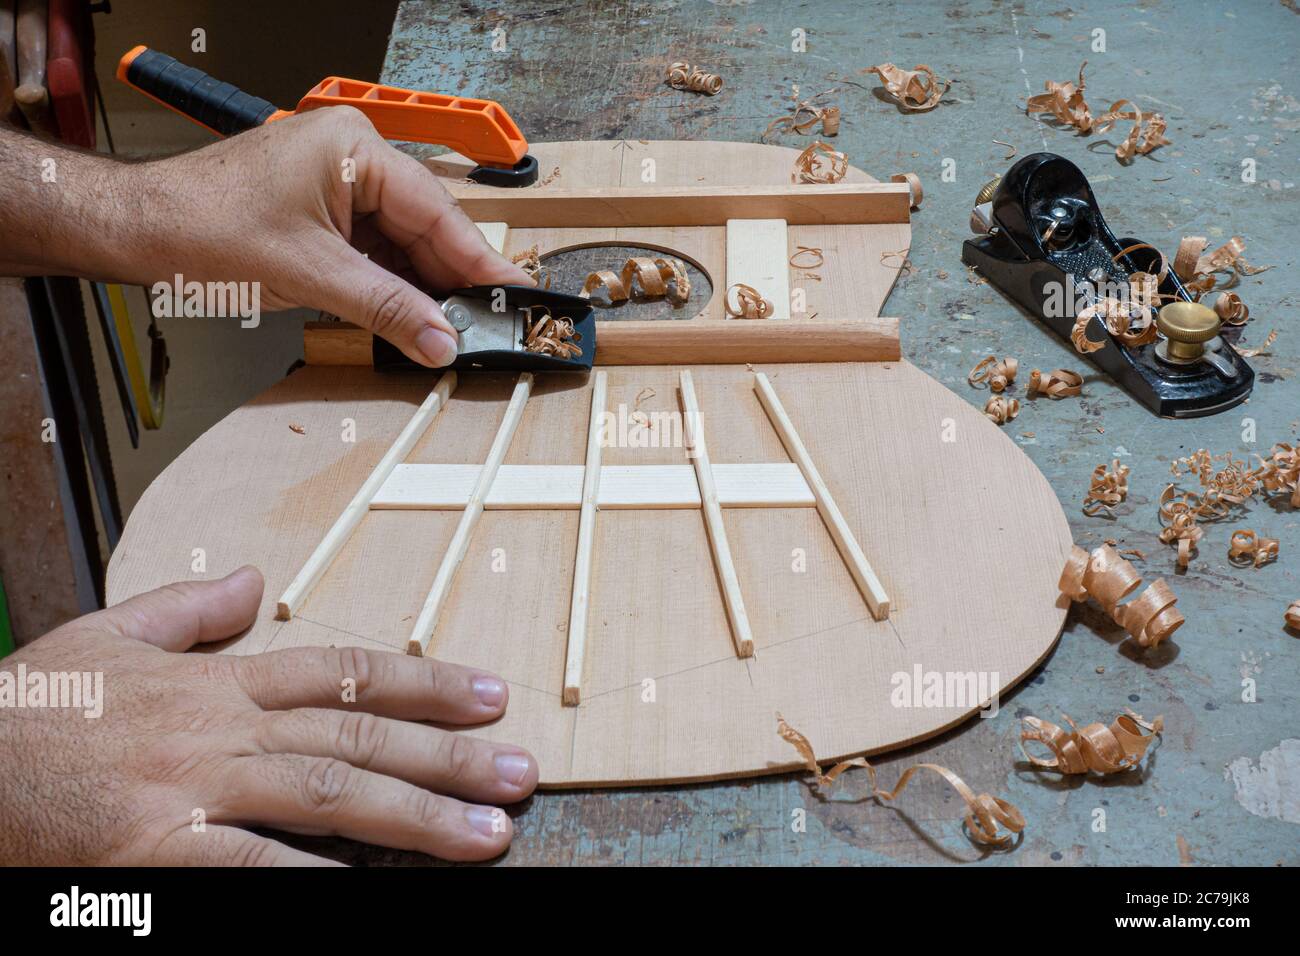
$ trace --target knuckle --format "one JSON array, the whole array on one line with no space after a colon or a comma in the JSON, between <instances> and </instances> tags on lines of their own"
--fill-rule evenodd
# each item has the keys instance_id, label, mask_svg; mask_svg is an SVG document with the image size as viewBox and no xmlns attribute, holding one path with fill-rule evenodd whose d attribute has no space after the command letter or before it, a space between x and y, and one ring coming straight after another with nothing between
<instances>
[{"instance_id":1,"label":"knuckle","mask_svg":"<svg viewBox=\"0 0 1300 956\"><path fill-rule=\"evenodd\" d=\"M453 733L445 733L442 738L439 757L445 779L448 783L458 783L466 781L471 775L474 766L476 753L474 744L470 738Z\"/></svg>"},{"instance_id":2,"label":"knuckle","mask_svg":"<svg viewBox=\"0 0 1300 956\"><path fill-rule=\"evenodd\" d=\"M374 689L376 682L376 677L371 666L371 658L366 650L356 647L345 647L335 650L335 664L338 682L349 679L353 681L358 701L362 700L365 695Z\"/></svg>"},{"instance_id":3,"label":"knuckle","mask_svg":"<svg viewBox=\"0 0 1300 956\"><path fill-rule=\"evenodd\" d=\"M263 867L272 865L275 861L276 851L274 844L267 840L262 839L252 834L247 834L234 845L228 861L222 861L236 867Z\"/></svg>"},{"instance_id":4,"label":"knuckle","mask_svg":"<svg viewBox=\"0 0 1300 956\"><path fill-rule=\"evenodd\" d=\"M425 833L436 833L445 826L446 813L443 801L423 789L414 788L405 799L403 814L416 828Z\"/></svg>"},{"instance_id":5,"label":"knuckle","mask_svg":"<svg viewBox=\"0 0 1300 956\"><path fill-rule=\"evenodd\" d=\"M394 332L403 324L410 314L410 303L401 286L395 283L388 283L376 287L366 297L372 304L368 312L368 323L372 331L379 335L384 336Z\"/></svg>"},{"instance_id":6,"label":"knuckle","mask_svg":"<svg viewBox=\"0 0 1300 956\"><path fill-rule=\"evenodd\" d=\"M348 713L343 715L338 728L336 742L336 752L355 765L364 767L372 764L385 749L388 735L385 722L370 713Z\"/></svg>"},{"instance_id":7,"label":"knuckle","mask_svg":"<svg viewBox=\"0 0 1300 956\"><path fill-rule=\"evenodd\" d=\"M306 807L313 812L330 812L339 808L346 800L354 778L354 769L344 761L333 758L320 758L312 761L301 781L302 798Z\"/></svg>"}]
</instances>

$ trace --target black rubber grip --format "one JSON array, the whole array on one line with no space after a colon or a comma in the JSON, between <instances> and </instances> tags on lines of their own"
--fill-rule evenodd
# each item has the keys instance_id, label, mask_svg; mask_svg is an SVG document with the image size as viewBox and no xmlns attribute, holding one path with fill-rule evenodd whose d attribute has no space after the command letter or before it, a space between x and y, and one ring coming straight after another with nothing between
<instances>
[{"instance_id":1,"label":"black rubber grip","mask_svg":"<svg viewBox=\"0 0 1300 956\"><path fill-rule=\"evenodd\" d=\"M272 103L245 93L228 83L217 81L199 69L183 64L171 56L152 50L144 50L128 65L126 78L129 83L175 109L223 135L232 135L260 125L278 110Z\"/></svg>"}]
</instances>

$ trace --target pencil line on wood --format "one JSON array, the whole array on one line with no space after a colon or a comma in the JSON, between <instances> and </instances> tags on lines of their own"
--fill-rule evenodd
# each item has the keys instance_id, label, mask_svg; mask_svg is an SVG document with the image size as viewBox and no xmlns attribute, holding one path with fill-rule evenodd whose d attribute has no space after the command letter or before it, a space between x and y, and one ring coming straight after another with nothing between
<instances>
[{"instance_id":1,"label":"pencil line on wood","mask_svg":"<svg viewBox=\"0 0 1300 956\"><path fill-rule=\"evenodd\" d=\"M776 393L765 374L755 373L754 386L761 403L787 451L801 470L817 501L817 509L875 619L884 620L889 616L890 600L843 515L840 511Z\"/></svg>"},{"instance_id":2,"label":"pencil line on wood","mask_svg":"<svg viewBox=\"0 0 1300 956\"><path fill-rule=\"evenodd\" d=\"M564 705L575 706L580 703L581 686L590 602L590 585L601 468L602 419L606 404L607 372L595 372L593 385L578 532L571 607L568 627L563 700Z\"/></svg>"},{"instance_id":3,"label":"pencil line on wood","mask_svg":"<svg viewBox=\"0 0 1300 956\"><path fill-rule=\"evenodd\" d=\"M707 533L714 559L722 585L724 602L731 625L738 656L744 659L753 655L753 637L727 538L721 510L713 477L691 373L684 369L680 374L680 390L685 418L685 431L688 449L692 457L699 486Z\"/></svg>"},{"instance_id":4,"label":"pencil line on wood","mask_svg":"<svg viewBox=\"0 0 1300 956\"><path fill-rule=\"evenodd\" d=\"M456 572L467 551L471 535L484 509L484 504L498 469L507 452L522 415L531 390L533 376L526 372L520 375L508 406L476 485L437 572L432 586L415 624L407 646L408 654L423 655L428 651L441 608L448 594Z\"/></svg>"},{"instance_id":5,"label":"pencil line on wood","mask_svg":"<svg viewBox=\"0 0 1300 956\"><path fill-rule=\"evenodd\" d=\"M349 539L370 507L371 501L398 464L404 459L446 404L457 383L457 373L448 370L440 379L334 523L277 602L277 620L289 620L298 609Z\"/></svg>"}]
</instances>

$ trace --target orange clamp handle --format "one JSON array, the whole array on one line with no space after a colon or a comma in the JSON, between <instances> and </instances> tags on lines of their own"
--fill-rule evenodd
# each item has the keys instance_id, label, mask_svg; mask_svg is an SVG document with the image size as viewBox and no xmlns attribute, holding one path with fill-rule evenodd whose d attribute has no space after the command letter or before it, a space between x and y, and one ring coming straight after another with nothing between
<instances>
[{"instance_id":1,"label":"orange clamp handle","mask_svg":"<svg viewBox=\"0 0 1300 956\"><path fill-rule=\"evenodd\" d=\"M408 90L338 77L325 78L304 96L293 113L277 109L271 103L249 95L171 57L139 45L123 56L116 71L118 79L218 135L231 135L264 123L322 107L345 105L360 109L371 121L380 135L387 139L443 145L484 166L511 169L523 160L529 145L505 109L494 101Z\"/></svg>"}]
</instances>

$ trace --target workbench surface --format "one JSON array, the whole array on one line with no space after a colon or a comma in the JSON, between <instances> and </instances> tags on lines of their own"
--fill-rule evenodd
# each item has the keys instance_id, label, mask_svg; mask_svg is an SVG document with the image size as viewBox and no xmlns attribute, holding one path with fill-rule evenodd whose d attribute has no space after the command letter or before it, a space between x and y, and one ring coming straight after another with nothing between
<instances>
[{"instance_id":1,"label":"workbench surface","mask_svg":"<svg viewBox=\"0 0 1300 956\"><path fill-rule=\"evenodd\" d=\"M770 120L789 107L792 83L807 97L833 87L844 117L836 146L877 179L912 170L923 179L926 201L913 220L912 274L901 277L883 312L902 317L903 355L954 392L981 407L989 394L966 385L967 371L988 353L1019 358L1021 400L1030 369L1066 367L1086 373L1083 398L1029 401L1007 429L1055 487L1079 544L1091 548L1110 538L1147 554L1138 571L1170 580L1188 621L1167 645L1143 656L1097 608L1072 610L1059 646L1038 672L1005 698L995 719L975 719L926 744L875 760L887 788L908 765L923 760L950 766L975 789L1013 801L1029 823L1011 852L983 852L962 836L962 801L938 778L918 778L894 805L871 802L864 772L851 770L825 799L800 774L733 783L639 790L541 793L513 811L517 838L502 863L619 864L1265 864L1300 862L1300 636L1283 628L1283 611L1300 593L1300 515L1259 501L1241 523L1210 525L1187 574L1176 574L1173 549L1158 542L1157 503L1173 459L1200 448L1246 456L1297 439L1299 332L1283 315L1296 304L1300 15L1292 2L1069 3L915 2L910 4L685 2L454 4L408 1L398 11L381 82L500 100L532 140L677 138L756 141ZM996 139L1015 145L1017 156L1044 149L1062 154L1084 169L1115 232L1138 236L1171 254L1184 234L1207 235L1212 249L1236 233L1245 237L1249 262L1274 267L1239 287L1253 314L1243 340L1254 346L1277 327L1273 355L1251 360L1259 378L1250 403L1209 419L1158 420L988 285L975 283L959 259L973 197L984 182L1010 165ZM1108 722L1125 708L1165 719L1166 731L1140 771L1088 781L1029 771L1018 754L1019 715ZM1114 158L1115 134L1081 137L1024 114L1024 99L1049 80L1073 80L1083 59L1094 114L1122 97L1167 116L1170 144L1126 167ZM881 62L927 63L953 83L938 109L905 116L878 93L878 79L861 71ZM1129 495L1113 520L1079 511L1093 466L1117 458L1130 467ZM1228 535L1244 525L1281 540L1280 560L1261 569L1238 569L1227 562ZM666 64L679 58L718 73L727 85L715 98L674 91L663 83ZM335 841L312 841L323 851L353 863L417 863L427 859ZM807 31L807 51L791 52L794 29ZM1255 160L1257 182L1241 181L1246 159ZM496 27L504 28L505 52L492 51ZM772 142L803 146L808 138L787 135ZM947 160L955 161L955 182L941 178ZM1105 53L1093 49L1097 29L1105 30Z\"/></svg>"}]
</instances>

